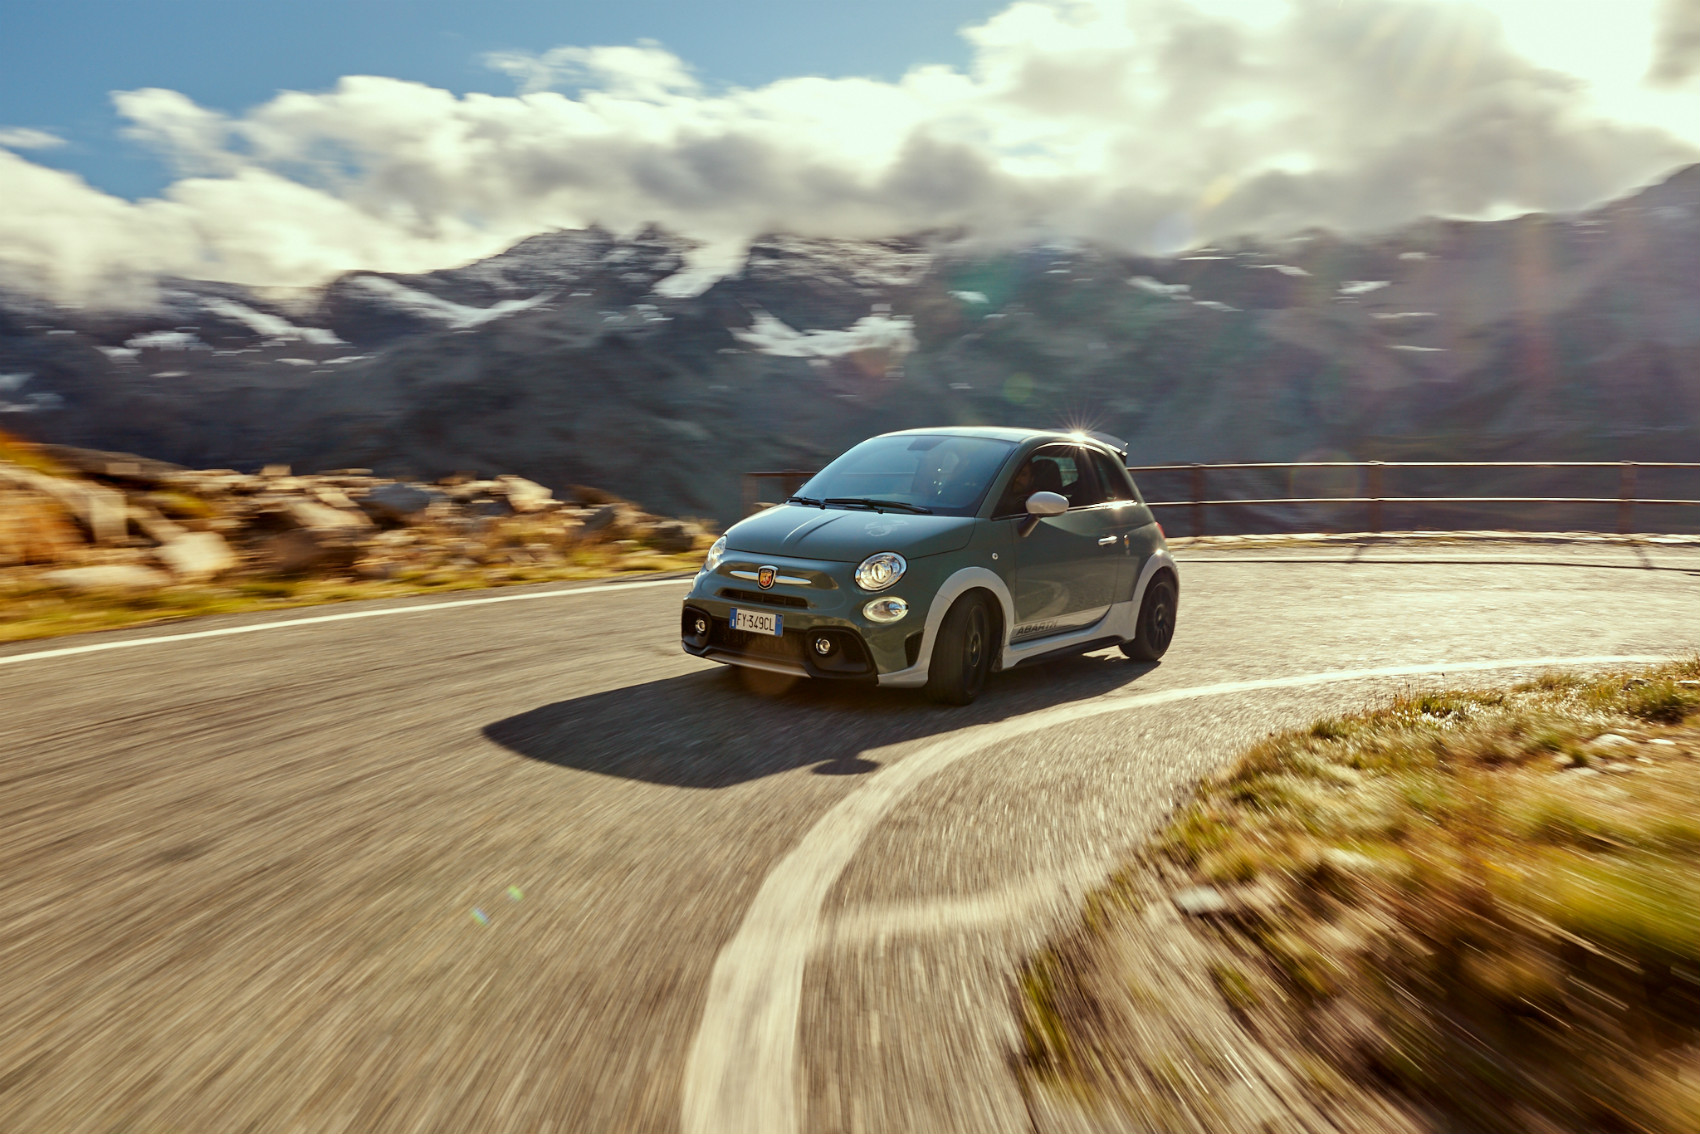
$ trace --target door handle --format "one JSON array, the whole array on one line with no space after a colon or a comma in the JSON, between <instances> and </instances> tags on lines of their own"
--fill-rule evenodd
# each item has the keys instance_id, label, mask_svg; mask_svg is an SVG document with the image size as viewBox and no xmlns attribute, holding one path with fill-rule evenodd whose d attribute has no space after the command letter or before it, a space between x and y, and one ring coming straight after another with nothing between
<instances>
[{"instance_id":1,"label":"door handle","mask_svg":"<svg viewBox=\"0 0 1700 1134\"><path fill-rule=\"evenodd\" d=\"M1110 535L1102 538L1097 541L1099 546L1104 546L1111 545L1118 542L1118 537L1114 535Z\"/></svg>"}]
</instances>

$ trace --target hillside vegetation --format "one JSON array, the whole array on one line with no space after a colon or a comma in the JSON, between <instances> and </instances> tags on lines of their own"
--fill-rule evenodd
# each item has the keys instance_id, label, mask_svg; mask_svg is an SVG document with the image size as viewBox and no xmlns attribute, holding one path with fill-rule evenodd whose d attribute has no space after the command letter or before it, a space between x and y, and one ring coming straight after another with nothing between
<instances>
[{"instance_id":1,"label":"hillside vegetation","mask_svg":"<svg viewBox=\"0 0 1700 1134\"><path fill-rule=\"evenodd\" d=\"M1023 1073L1040 1128L1185 1132L1479 1132L1483 1134L1682 1134L1700 1129L1700 659L1641 672L1585 678L1556 673L1512 688L1403 695L1385 706L1268 738L1199 789L1195 799L1089 903L1079 926L1032 959L1022 978Z\"/></svg>"}]
</instances>

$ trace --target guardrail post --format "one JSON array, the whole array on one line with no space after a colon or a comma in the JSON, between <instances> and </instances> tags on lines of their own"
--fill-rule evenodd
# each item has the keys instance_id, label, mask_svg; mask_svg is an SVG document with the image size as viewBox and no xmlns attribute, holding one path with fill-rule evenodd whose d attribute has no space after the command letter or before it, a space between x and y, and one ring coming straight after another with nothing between
<instances>
[{"instance_id":1,"label":"guardrail post","mask_svg":"<svg viewBox=\"0 0 1700 1134\"><path fill-rule=\"evenodd\" d=\"M1383 529L1382 499L1383 495L1383 462L1373 461L1368 465L1367 480L1367 495L1370 501L1368 530L1372 533L1380 533Z\"/></svg>"},{"instance_id":2,"label":"guardrail post","mask_svg":"<svg viewBox=\"0 0 1700 1134\"><path fill-rule=\"evenodd\" d=\"M1636 462L1626 461L1621 463L1620 474L1618 517L1618 533L1629 534L1633 532L1633 519L1637 474Z\"/></svg>"},{"instance_id":3,"label":"guardrail post","mask_svg":"<svg viewBox=\"0 0 1700 1134\"><path fill-rule=\"evenodd\" d=\"M1194 463L1191 470L1192 516L1192 536L1201 536L1205 534L1204 501L1205 497L1206 470L1204 464Z\"/></svg>"}]
</instances>

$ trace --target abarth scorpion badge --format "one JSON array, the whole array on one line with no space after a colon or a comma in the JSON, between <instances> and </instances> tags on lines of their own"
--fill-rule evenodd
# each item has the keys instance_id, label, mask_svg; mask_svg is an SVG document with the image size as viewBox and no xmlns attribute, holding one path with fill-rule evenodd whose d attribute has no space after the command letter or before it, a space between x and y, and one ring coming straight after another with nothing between
<instances>
[{"instance_id":1,"label":"abarth scorpion badge","mask_svg":"<svg viewBox=\"0 0 1700 1134\"><path fill-rule=\"evenodd\" d=\"M764 590L773 588L776 577L776 567L770 566L762 566L758 568L757 577L758 585Z\"/></svg>"}]
</instances>

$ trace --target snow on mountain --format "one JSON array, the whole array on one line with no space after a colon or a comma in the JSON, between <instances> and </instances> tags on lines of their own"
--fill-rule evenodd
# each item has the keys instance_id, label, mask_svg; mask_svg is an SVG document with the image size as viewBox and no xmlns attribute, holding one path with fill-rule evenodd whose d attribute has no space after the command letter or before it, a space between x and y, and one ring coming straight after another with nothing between
<instances>
[{"instance_id":1,"label":"snow on mountain","mask_svg":"<svg viewBox=\"0 0 1700 1134\"><path fill-rule=\"evenodd\" d=\"M300 327L280 317L264 313L239 302L217 297L204 297L202 303L207 311L246 325L260 335L272 339L304 342L315 345L340 345L344 342L332 332L321 328Z\"/></svg>"},{"instance_id":2,"label":"snow on mountain","mask_svg":"<svg viewBox=\"0 0 1700 1134\"><path fill-rule=\"evenodd\" d=\"M149 349L172 350L188 350L201 349L206 346L195 333L184 331L156 331L135 335L126 341L125 346L132 350Z\"/></svg>"},{"instance_id":3,"label":"snow on mountain","mask_svg":"<svg viewBox=\"0 0 1700 1134\"><path fill-rule=\"evenodd\" d=\"M864 316L848 329L798 331L765 312L758 312L750 329L733 329L734 336L758 353L780 357L829 359L865 350L886 350L906 355L916 348L912 319L905 316L876 315Z\"/></svg>"},{"instance_id":4,"label":"snow on mountain","mask_svg":"<svg viewBox=\"0 0 1700 1134\"><path fill-rule=\"evenodd\" d=\"M526 299L502 300L487 308L478 308L455 303L406 286L388 278L376 276L361 276L351 282L413 314L436 320L455 330L470 329L515 313L533 308L551 299L555 292L543 292Z\"/></svg>"},{"instance_id":5,"label":"snow on mountain","mask_svg":"<svg viewBox=\"0 0 1700 1134\"><path fill-rule=\"evenodd\" d=\"M1131 278L1127 281L1130 285L1153 294L1174 298L1185 298L1191 290L1191 284L1167 284L1149 276L1139 275Z\"/></svg>"}]
</instances>

